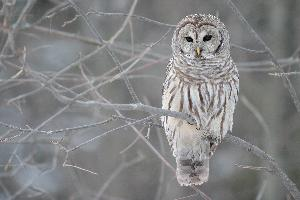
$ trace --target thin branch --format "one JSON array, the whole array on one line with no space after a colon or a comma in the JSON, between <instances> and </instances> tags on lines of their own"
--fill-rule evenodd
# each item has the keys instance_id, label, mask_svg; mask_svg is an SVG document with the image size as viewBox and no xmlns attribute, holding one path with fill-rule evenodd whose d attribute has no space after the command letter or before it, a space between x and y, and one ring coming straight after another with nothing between
<instances>
[{"instance_id":1,"label":"thin branch","mask_svg":"<svg viewBox=\"0 0 300 200\"><path fill-rule=\"evenodd\" d=\"M81 130L83 129L97 127L108 123L112 121L113 121L114 117L113 117L106 120L99 122L88 124L83 125L74 127L66 128L55 130L41 130L34 132L36 133L48 135L51 135L59 133L63 133ZM0 122L0 126L8 128L11 130L17 131L23 133L31 132L34 130L30 128L22 128L9 124L2 122ZM11 137L0 137L0 141L1 143L10 141L11 140L17 137L15 136ZM21 136L19 135L18 135L16 136Z\"/></svg>"},{"instance_id":2,"label":"thin branch","mask_svg":"<svg viewBox=\"0 0 300 200\"><path fill-rule=\"evenodd\" d=\"M294 71L296 72L292 72L280 73L269 73L267 74L273 76L277 77L281 77L285 75L287 76L296 75L300 75L300 72L298 71Z\"/></svg>"},{"instance_id":3,"label":"thin branch","mask_svg":"<svg viewBox=\"0 0 300 200\"><path fill-rule=\"evenodd\" d=\"M53 171L57 166L57 156L58 155L54 156L54 158L52 162L52 165L48 168L42 171L38 172L38 174L34 176L33 177L33 178L27 181L26 184L22 185L21 189L20 189L9 198L7 198L7 200L11 200L15 199L20 195L36 181L36 179L40 177ZM59 153L58 152L56 149L55 154Z\"/></svg>"},{"instance_id":4,"label":"thin branch","mask_svg":"<svg viewBox=\"0 0 300 200\"><path fill-rule=\"evenodd\" d=\"M176 25L164 23L162 22L147 18L142 16L136 15L132 14L134 15L131 15L132 18L136 18L136 19L141 21L144 22L148 22L159 25L168 27L175 28L176 26ZM127 17L128 15L129 14L121 13L112 13L102 12L91 9L87 14L87 15L94 14L100 16L123 16Z\"/></svg>"},{"instance_id":5,"label":"thin branch","mask_svg":"<svg viewBox=\"0 0 300 200\"><path fill-rule=\"evenodd\" d=\"M110 133L126 128L129 126L142 123L145 121L147 121L156 116L154 115L150 116L149 116L145 118L138 120L137 120L134 122L129 123L113 129L111 129L105 132L100 135L98 135L88 140L83 142L76 146L67 150L67 152L75 151L77 149L81 148L81 147L93 142L105 136ZM142 136L143 138L145 137L143 136Z\"/></svg>"},{"instance_id":6,"label":"thin branch","mask_svg":"<svg viewBox=\"0 0 300 200\"><path fill-rule=\"evenodd\" d=\"M30 11L34 4L35 4L36 0L27 0L27 2L25 6L22 10L20 15L19 16L17 20L13 26L14 31L18 30L18 29L21 25L21 24L24 19L24 18L29 11Z\"/></svg>"},{"instance_id":7,"label":"thin branch","mask_svg":"<svg viewBox=\"0 0 300 200\"><path fill-rule=\"evenodd\" d=\"M271 50L262 39L255 31L241 13L236 6L231 0L227 0L227 3L236 15L246 26L246 27L248 30L264 48L264 49L271 60L274 66L280 73L284 73L284 72L278 61L276 59ZM283 74L282 78L284 85L288 90L290 95L291 95L293 101L298 112L300 112L300 102L297 96L297 94L290 80L287 75Z\"/></svg>"},{"instance_id":8,"label":"thin branch","mask_svg":"<svg viewBox=\"0 0 300 200\"><path fill-rule=\"evenodd\" d=\"M115 34L110 39L108 42L110 43L114 43L115 39L121 34L127 25L128 23L129 25L130 18L133 14L138 1L139 0L134 0L134 2L133 2L129 12L127 16L121 26Z\"/></svg>"},{"instance_id":9,"label":"thin branch","mask_svg":"<svg viewBox=\"0 0 300 200\"><path fill-rule=\"evenodd\" d=\"M70 167L81 170L82 171L95 175L98 175L98 173L84 168L74 165L68 164L65 163L63 166L64 167Z\"/></svg>"},{"instance_id":10,"label":"thin branch","mask_svg":"<svg viewBox=\"0 0 300 200\"><path fill-rule=\"evenodd\" d=\"M41 23L42 21L46 19L50 19L50 20L61 11L62 11L69 7L69 6L68 2L64 1L62 2L56 6L47 11L46 13L35 22L31 24L26 24L26 28L30 28L36 25L37 24Z\"/></svg>"},{"instance_id":11,"label":"thin branch","mask_svg":"<svg viewBox=\"0 0 300 200\"><path fill-rule=\"evenodd\" d=\"M240 98L242 103L243 103L248 110L252 113L259 123L263 129L264 132L266 137L265 138L265 149L270 153L274 152L272 150L271 140L272 142L272 136L270 128L267 123L265 119L263 117L261 112L259 112L259 109L254 106L246 97L242 95Z\"/></svg>"},{"instance_id":12,"label":"thin branch","mask_svg":"<svg viewBox=\"0 0 300 200\"><path fill-rule=\"evenodd\" d=\"M81 9L81 8L76 5L73 0L68 0L68 1L78 14L80 14L92 32L96 37L99 42L103 43L104 40L103 39L99 32L97 30L95 26L91 23L86 15ZM134 91L133 87L127 77L124 73L122 77L129 92L132 98L135 103L140 102L135 92ZM109 46L105 45L104 47L107 52L111 57L119 69L119 70L121 74L124 70L119 60L116 56L114 52L111 50ZM124 23L128 23L128 20L124 22Z\"/></svg>"},{"instance_id":13,"label":"thin branch","mask_svg":"<svg viewBox=\"0 0 300 200\"><path fill-rule=\"evenodd\" d=\"M140 162L144 159L144 156L140 154L136 158L130 161L123 161L115 170L110 176L104 183L96 195L95 200L100 199L103 195L103 194L112 181L124 170Z\"/></svg>"},{"instance_id":14,"label":"thin branch","mask_svg":"<svg viewBox=\"0 0 300 200\"><path fill-rule=\"evenodd\" d=\"M133 141L122 150L121 149L120 154L124 154L126 152L136 144L139 139L139 136L137 136ZM144 126L141 131L142 133L142 130L146 127Z\"/></svg>"},{"instance_id":15,"label":"thin branch","mask_svg":"<svg viewBox=\"0 0 300 200\"><path fill-rule=\"evenodd\" d=\"M253 170L260 171L265 171L270 173L273 174L273 171L267 167L260 167L254 166L244 165L240 165L236 164L236 166L240 168Z\"/></svg>"},{"instance_id":16,"label":"thin branch","mask_svg":"<svg viewBox=\"0 0 300 200\"><path fill-rule=\"evenodd\" d=\"M264 50L255 50L246 48L236 44L234 44L232 42L231 47L232 47L240 49L244 51L248 51L246 52L261 54L266 53L266 51Z\"/></svg>"},{"instance_id":17,"label":"thin branch","mask_svg":"<svg viewBox=\"0 0 300 200\"><path fill-rule=\"evenodd\" d=\"M282 170L274 160L272 157L262 150L256 146L253 145L237 137L230 134L227 134L225 138L224 137L225 141L229 142L241 147L250 153L258 157L264 161L269 165L271 170L275 172L274 173L281 181L281 182L290 193L293 197L296 200L300 200L300 193L296 185Z\"/></svg>"},{"instance_id":18,"label":"thin branch","mask_svg":"<svg viewBox=\"0 0 300 200\"><path fill-rule=\"evenodd\" d=\"M62 74L69 70L73 67L76 66L85 60L86 60L97 54L98 52L102 50L103 47L99 47L97 48L88 54L80 58L67 66L63 68L59 71L51 78L45 82L42 86L27 93L23 94L20 95L9 100L8 103L9 104L20 99L24 98L28 96L30 96L39 92L43 89L49 84L51 83L58 77Z\"/></svg>"},{"instance_id":19,"label":"thin branch","mask_svg":"<svg viewBox=\"0 0 300 200\"><path fill-rule=\"evenodd\" d=\"M78 35L79 34L71 33L67 32L53 29L49 30L50 29L42 26L34 25L33 25L30 30L33 30L54 35L61 37L70 38L68 39L73 39L90 44L100 46L104 44L102 43L92 38L90 38ZM24 31L30 29L27 27L22 30Z\"/></svg>"},{"instance_id":20,"label":"thin branch","mask_svg":"<svg viewBox=\"0 0 300 200\"><path fill-rule=\"evenodd\" d=\"M4 55L5 50L6 52L7 47L10 47L14 54L15 52L15 38L16 34L21 26L25 16L30 11L34 4L35 4L36 0L28 0L25 5L21 11L21 12L16 21L11 27L11 29L8 33L8 35L4 45L3 45L0 56Z\"/></svg>"},{"instance_id":21,"label":"thin branch","mask_svg":"<svg viewBox=\"0 0 300 200\"><path fill-rule=\"evenodd\" d=\"M72 167L72 168L80 170L94 175L98 175L98 173L84 168L80 167L76 165L71 164L67 164L69 153L68 155L68 150L66 153L65 159L62 166L65 167Z\"/></svg>"},{"instance_id":22,"label":"thin branch","mask_svg":"<svg viewBox=\"0 0 300 200\"><path fill-rule=\"evenodd\" d=\"M266 185L267 185L267 181L263 181L262 185L257 195L255 200L261 200L265 191Z\"/></svg>"},{"instance_id":23,"label":"thin branch","mask_svg":"<svg viewBox=\"0 0 300 200\"><path fill-rule=\"evenodd\" d=\"M89 44L98 46L102 46L106 42L102 43L94 39L63 31L57 30L53 30L49 31L49 29L44 27L35 25L36 26L32 26L32 29L38 31L45 33L47 33L58 36L59 37L63 37L80 41ZM261 61L256 61L242 62L236 63L239 68L239 70L243 72L264 71L272 71L275 69L273 68L263 68L261 67L268 66L272 66L272 61L267 60L263 60ZM148 52L148 54L141 58L141 60L149 62L157 62L157 59L167 60L171 56L167 55L157 54L153 52ZM115 49L115 51L121 54L132 56L131 53L125 53L125 51L127 52L132 51L132 49L126 47L126 44L118 42L110 45ZM289 58L278 59L277 62L281 65L282 69L285 66L293 64L299 64L300 60L299 58L295 57L287 57ZM254 50L248 49L250 51L256 51L258 50ZM27 28L22 29L27 31ZM253 68L255 67L260 67L258 68Z\"/></svg>"},{"instance_id":24,"label":"thin branch","mask_svg":"<svg viewBox=\"0 0 300 200\"><path fill-rule=\"evenodd\" d=\"M94 101L85 101L87 102L79 101L75 101L76 104L80 106L98 106L104 109L113 110L111 109L124 110L133 110L146 112L154 114L154 113L159 116L168 116L176 118L183 119L189 122L189 123L193 123L195 122L193 118L189 115L184 113L158 108L152 106L141 104L115 104L105 103Z\"/></svg>"}]
</instances>

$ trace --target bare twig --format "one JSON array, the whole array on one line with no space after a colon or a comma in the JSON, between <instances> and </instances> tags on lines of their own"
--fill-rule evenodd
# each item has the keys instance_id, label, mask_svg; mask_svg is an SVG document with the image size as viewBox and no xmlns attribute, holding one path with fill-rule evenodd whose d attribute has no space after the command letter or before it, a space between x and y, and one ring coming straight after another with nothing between
<instances>
[{"instance_id":1,"label":"bare twig","mask_svg":"<svg viewBox=\"0 0 300 200\"><path fill-rule=\"evenodd\" d=\"M67 163L69 154L68 153L67 151L66 154L65 159L62 166L65 167L70 167L86 172L94 175L98 175L98 173L84 168L80 167L76 165L70 164Z\"/></svg>"},{"instance_id":2,"label":"bare twig","mask_svg":"<svg viewBox=\"0 0 300 200\"><path fill-rule=\"evenodd\" d=\"M77 149L81 148L81 147L97 140L105 136L110 133L123 129L132 125L143 123L145 121L147 121L156 116L154 115L138 120L134 121L136 122L132 122L128 124L126 124L124 125L110 130L105 132L100 135L94 137L84 142L83 142L76 146L72 148L67 150L67 152L75 151ZM141 137L144 138L144 136Z\"/></svg>"},{"instance_id":3,"label":"bare twig","mask_svg":"<svg viewBox=\"0 0 300 200\"><path fill-rule=\"evenodd\" d=\"M122 171L131 166L140 162L144 159L144 156L140 154L136 157L136 158L130 161L123 161L115 170L105 182L100 189L96 195L95 200L100 199L107 188L110 184Z\"/></svg>"},{"instance_id":4,"label":"bare twig","mask_svg":"<svg viewBox=\"0 0 300 200\"><path fill-rule=\"evenodd\" d=\"M282 170L270 155L269 155L257 147L237 137L230 134L226 134L228 135L225 138L225 140L236 145L241 147L247 151L255 155L264 161L269 165L271 170L275 172L274 173L281 181L281 182L290 193L293 197L295 200L299 200L300 198L300 193L296 185Z\"/></svg>"},{"instance_id":5,"label":"bare twig","mask_svg":"<svg viewBox=\"0 0 300 200\"><path fill-rule=\"evenodd\" d=\"M110 43L114 43L115 39L121 34L127 25L128 23L129 25L130 18L133 14L138 1L139 0L134 0L134 2L133 2L129 12L127 16L121 26L116 33L115 33L113 37L112 36L108 42Z\"/></svg>"},{"instance_id":6,"label":"bare twig","mask_svg":"<svg viewBox=\"0 0 300 200\"><path fill-rule=\"evenodd\" d=\"M70 69L75 66L76 66L85 60L90 58L98 53L104 47L98 47L100 48L96 48L95 50L88 54L82 57L74 62L63 68L58 72L51 78L48 80L40 87L27 93L20 95L9 100L8 103L9 104L20 99L24 98L28 96L30 96L39 92L43 89L49 84L53 82L56 78Z\"/></svg>"},{"instance_id":7,"label":"bare twig","mask_svg":"<svg viewBox=\"0 0 300 200\"><path fill-rule=\"evenodd\" d=\"M257 195L255 200L261 200L265 191L266 185L267 185L267 181L263 181L262 185Z\"/></svg>"},{"instance_id":8,"label":"bare twig","mask_svg":"<svg viewBox=\"0 0 300 200\"><path fill-rule=\"evenodd\" d=\"M295 89L292 84L290 80L286 74L284 74L284 72L278 61L276 59L271 50L265 43L262 39L255 31L241 13L236 6L231 0L227 0L228 5L230 6L233 11L237 16L246 26L246 27L248 30L256 39L263 47L269 57L274 65L274 66L279 72L283 74L282 78L285 86L288 90L292 98L296 108L299 113L300 111L300 102L297 96Z\"/></svg>"},{"instance_id":9,"label":"bare twig","mask_svg":"<svg viewBox=\"0 0 300 200\"><path fill-rule=\"evenodd\" d=\"M89 20L85 13L75 4L73 0L68 0L68 1L71 5L82 17L92 32L96 37L99 42L103 43L104 40L103 39L99 32L98 32L96 28ZM127 74L123 74L122 77L129 92L132 98L135 103L140 102L131 84L126 75ZM104 46L107 52L111 57L119 69L121 74L124 70L119 60L110 48L111 47L104 45L106 46ZM128 23L128 20L127 20L123 23Z\"/></svg>"},{"instance_id":10,"label":"bare twig","mask_svg":"<svg viewBox=\"0 0 300 200\"><path fill-rule=\"evenodd\" d=\"M151 19L141 16L132 14L131 17L141 21L143 22L147 22L159 25L168 27L172 27L175 28L176 26L177 25L169 24L165 23ZM124 16L126 17L130 14L120 13L114 13L102 12L91 9L87 14L87 15L94 14L100 16Z\"/></svg>"},{"instance_id":11,"label":"bare twig","mask_svg":"<svg viewBox=\"0 0 300 200\"><path fill-rule=\"evenodd\" d=\"M47 130L42 130L36 131L36 133L48 135L51 135L59 133L64 133L69 132L76 131L88 128L97 127L108 123L112 121L113 119L114 118L110 118L108 119L103 121L90 124L87 124L75 127L66 128L55 130L51 130L45 131ZM9 124L2 122L0 122L0 126L8 128L15 131L21 132L21 134L33 131L33 129L29 128L22 128ZM0 142L6 142L11 140L15 138L17 136L12 136L14 137L2 137L0 138ZM19 134L18 137L20 136Z\"/></svg>"},{"instance_id":12,"label":"bare twig","mask_svg":"<svg viewBox=\"0 0 300 200\"><path fill-rule=\"evenodd\" d=\"M52 165L48 168L39 172L31 179L26 182L26 184L22 185L22 188L17 191L17 192L10 196L11 197L6 199L11 200L12 200L19 196L20 195L28 188L33 184L36 179L40 177L53 171L57 166L57 156L54 156L54 158L52 162ZM59 153L58 152L56 149L55 154Z\"/></svg>"},{"instance_id":13,"label":"bare twig","mask_svg":"<svg viewBox=\"0 0 300 200\"><path fill-rule=\"evenodd\" d=\"M300 75L300 73L298 70L297 72L293 72L279 73L268 73L269 75L277 77L281 77L285 75L287 76L296 75Z\"/></svg>"},{"instance_id":14,"label":"bare twig","mask_svg":"<svg viewBox=\"0 0 300 200\"><path fill-rule=\"evenodd\" d=\"M11 27L11 29L8 33L8 35L4 45L1 51L1 56L4 55L5 50L6 52L7 47L10 47L13 52L15 53L15 36L18 31L18 30L22 24L23 20L26 15L31 9L35 3L37 1L35 0L28 0L25 5L21 11L21 12L16 21Z\"/></svg>"},{"instance_id":15,"label":"bare twig","mask_svg":"<svg viewBox=\"0 0 300 200\"><path fill-rule=\"evenodd\" d=\"M240 168L253 170L260 171L265 171L270 173L273 174L273 171L270 169L266 167L260 167L254 166L244 165L240 165L236 164L236 166Z\"/></svg>"},{"instance_id":16,"label":"bare twig","mask_svg":"<svg viewBox=\"0 0 300 200\"><path fill-rule=\"evenodd\" d=\"M240 98L242 103L247 107L257 120L262 127L266 137L265 142L266 149L268 152L272 152L271 143L272 136L271 131L267 123L260 112L259 111L246 97L242 95Z\"/></svg>"},{"instance_id":17,"label":"bare twig","mask_svg":"<svg viewBox=\"0 0 300 200\"><path fill-rule=\"evenodd\" d=\"M231 44L232 47L240 49L244 51L248 51L246 52L261 54L266 53L266 51L264 50L255 50L246 48L236 44Z\"/></svg>"},{"instance_id":18,"label":"bare twig","mask_svg":"<svg viewBox=\"0 0 300 200\"><path fill-rule=\"evenodd\" d=\"M120 154L124 154L126 152L132 147L136 144L139 139L139 136L137 136L133 141L122 150L121 149ZM143 128L144 130L145 125ZM142 130L141 131L142 133Z\"/></svg>"},{"instance_id":19,"label":"bare twig","mask_svg":"<svg viewBox=\"0 0 300 200\"><path fill-rule=\"evenodd\" d=\"M158 108L142 104L113 104L105 103L94 101L89 101L85 102L81 101L76 101L74 102L81 106L98 106L104 109L109 109L109 110L113 109L122 110L136 110L150 113L154 113L157 115L161 116L165 116L165 115L173 117L187 120L189 123L193 123L195 122L193 118L190 116L184 113L177 112Z\"/></svg>"},{"instance_id":20,"label":"bare twig","mask_svg":"<svg viewBox=\"0 0 300 200\"><path fill-rule=\"evenodd\" d=\"M30 11L34 4L35 4L36 0L28 0L25 6L22 10L20 15L19 16L17 20L13 26L14 31L18 31L17 30L21 25L21 24L24 19L24 18L29 11Z\"/></svg>"}]
</instances>

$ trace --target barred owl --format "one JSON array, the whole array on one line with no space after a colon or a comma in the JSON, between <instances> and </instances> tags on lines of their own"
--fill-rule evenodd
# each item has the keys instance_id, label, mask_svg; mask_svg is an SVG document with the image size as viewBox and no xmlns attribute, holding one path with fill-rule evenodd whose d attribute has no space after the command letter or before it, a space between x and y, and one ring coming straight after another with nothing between
<instances>
[{"instance_id":1,"label":"barred owl","mask_svg":"<svg viewBox=\"0 0 300 200\"><path fill-rule=\"evenodd\" d=\"M195 120L195 124L191 124L184 120L166 116L162 116L162 121L168 141L172 149L177 165L176 174L179 184L184 186L195 185L200 185L208 180L209 172L209 160L227 132L232 130L234 109L238 100L239 82L239 77L237 69L230 55L229 34L224 25L218 18L211 15L194 14L187 16L181 20L177 26L173 36L172 43L173 58L170 61L167 67L166 78L163 87L162 108L174 111L183 112L191 115Z\"/></svg>"}]
</instances>

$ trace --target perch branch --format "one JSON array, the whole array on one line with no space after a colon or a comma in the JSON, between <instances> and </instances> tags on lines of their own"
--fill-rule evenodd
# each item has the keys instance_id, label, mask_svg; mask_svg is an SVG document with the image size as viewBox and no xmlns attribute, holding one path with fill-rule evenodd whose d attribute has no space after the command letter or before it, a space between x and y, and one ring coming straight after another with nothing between
<instances>
[{"instance_id":1,"label":"perch branch","mask_svg":"<svg viewBox=\"0 0 300 200\"><path fill-rule=\"evenodd\" d=\"M282 183L291 194L296 200L300 200L300 193L295 183L293 183L291 179L287 176L270 155L265 152L256 146L249 143L239 138L229 134L226 135L225 140L236 145L241 147L245 149L249 152L255 155L264 161L269 164L275 175L279 177ZM85 105L95 105L99 106L104 109L130 110L137 110L154 114L158 116L162 116L166 115L178 118L183 119L190 122L190 123L194 123L194 121L191 117L186 114L178 112L166 110L146 105L140 104L111 104L96 102L89 102Z\"/></svg>"}]
</instances>

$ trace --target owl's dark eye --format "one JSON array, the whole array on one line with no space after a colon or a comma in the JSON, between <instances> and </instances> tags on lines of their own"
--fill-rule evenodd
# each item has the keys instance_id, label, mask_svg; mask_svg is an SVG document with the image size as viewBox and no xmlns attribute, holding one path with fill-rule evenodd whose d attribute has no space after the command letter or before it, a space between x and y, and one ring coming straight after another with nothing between
<instances>
[{"instance_id":1,"label":"owl's dark eye","mask_svg":"<svg viewBox=\"0 0 300 200\"><path fill-rule=\"evenodd\" d=\"M204 42L209 41L211 40L212 36L213 35L205 35L203 38L203 40Z\"/></svg>"},{"instance_id":2,"label":"owl's dark eye","mask_svg":"<svg viewBox=\"0 0 300 200\"><path fill-rule=\"evenodd\" d=\"M192 38L188 36L189 37L185 37L186 41L189 42L193 42L193 39Z\"/></svg>"}]
</instances>

